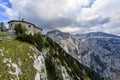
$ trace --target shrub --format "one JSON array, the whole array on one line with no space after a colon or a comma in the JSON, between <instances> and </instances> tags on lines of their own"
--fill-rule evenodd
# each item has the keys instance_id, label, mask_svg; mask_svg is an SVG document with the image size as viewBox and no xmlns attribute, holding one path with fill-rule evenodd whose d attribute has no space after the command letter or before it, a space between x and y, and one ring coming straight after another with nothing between
<instances>
[{"instance_id":1,"label":"shrub","mask_svg":"<svg viewBox=\"0 0 120 80\"><path fill-rule=\"evenodd\" d=\"M44 42L45 44L45 40L43 36L39 33L37 34L35 34L34 37L34 41L37 45L37 47L39 50L43 50L41 49L45 47Z\"/></svg>"},{"instance_id":2,"label":"shrub","mask_svg":"<svg viewBox=\"0 0 120 80\"><path fill-rule=\"evenodd\" d=\"M17 36L18 34L18 36L26 33L27 29L21 24L16 24L14 29L16 33Z\"/></svg>"},{"instance_id":3,"label":"shrub","mask_svg":"<svg viewBox=\"0 0 120 80\"><path fill-rule=\"evenodd\" d=\"M31 34L27 35L28 34L23 34L19 36L16 38L22 41L28 42L29 43L34 44L34 38Z\"/></svg>"},{"instance_id":4,"label":"shrub","mask_svg":"<svg viewBox=\"0 0 120 80\"><path fill-rule=\"evenodd\" d=\"M22 41L23 41L33 44L40 50L41 50L46 47L50 45L49 44L45 39L40 33L34 35L34 36L30 34L24 34L26 33L20 35L16 38L18 39Z\"/></svg>"}]
</instances>

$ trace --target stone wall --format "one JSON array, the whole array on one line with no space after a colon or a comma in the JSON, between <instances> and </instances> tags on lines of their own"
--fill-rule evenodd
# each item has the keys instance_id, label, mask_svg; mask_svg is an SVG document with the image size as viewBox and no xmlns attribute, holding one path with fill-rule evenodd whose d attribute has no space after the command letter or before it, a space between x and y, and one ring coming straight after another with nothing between
<instances>
[{"instance_id":1,"label":"stone wall","mask_svg":"<svg viewBox=\"0 0 120 80\"><path fill-rule=\"evenodd\" d=\"M26 33L28 34L32 34L32 35L36 34L40 32L41 34L41 29L34 27L36 26L29 23L23 22L24 21L20 22L16 21L18 22L10 22L9 25L9 29L14 32L14 28L16 24L20 24L26 27L27 31Z\"/></svg>"},{"instance_id":2,"label":"stone wall","mask_svg":"<svg viewBox=\"0 0 120 80\"><path fill-rule=\"evenodd\" d=\"M35 27L35 32L34 30L35 34L36 34L42 31L41 30L41 29Z\"/></svg>"}]
</instances>

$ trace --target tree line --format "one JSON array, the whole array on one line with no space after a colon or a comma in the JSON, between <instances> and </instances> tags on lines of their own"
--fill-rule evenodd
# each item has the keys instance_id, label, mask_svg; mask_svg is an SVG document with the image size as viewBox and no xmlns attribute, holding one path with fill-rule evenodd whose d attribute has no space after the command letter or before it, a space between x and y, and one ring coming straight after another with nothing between
<instances>
[{"instance_id":1,"label":"tree line","mask_svg":"<svg viewBox=\"0 0 120 80\"><path fill-rule=\"evenodd\" d=\"M0 22L0 32L6 32L7 30L6 26L5 26L4 22Z\"/></svg>"}]
</instances>

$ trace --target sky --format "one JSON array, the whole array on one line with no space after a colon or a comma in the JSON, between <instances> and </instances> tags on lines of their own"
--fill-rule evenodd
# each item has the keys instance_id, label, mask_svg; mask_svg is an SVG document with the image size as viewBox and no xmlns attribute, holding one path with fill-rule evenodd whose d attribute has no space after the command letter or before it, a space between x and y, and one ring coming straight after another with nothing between
<instances>
[{"instance_id":1,"label":"sky","mask_svg":"<svg viewBox=\"0 0 120 80\"><path fill-rule=\"evenodd\" d=\"M26 21L33 23L39 27L43 29L43 33L45 33L52 30L60 30L64 32L70 32L68 33L78 34L92 32L104 32L117 35L120 35L120 4L120 0L0 0L0 22L5 22L6 26L7 24L7 22L11 20L19 20L19 16L22 20L22 18Z\"/></svg>"}]
</instances>

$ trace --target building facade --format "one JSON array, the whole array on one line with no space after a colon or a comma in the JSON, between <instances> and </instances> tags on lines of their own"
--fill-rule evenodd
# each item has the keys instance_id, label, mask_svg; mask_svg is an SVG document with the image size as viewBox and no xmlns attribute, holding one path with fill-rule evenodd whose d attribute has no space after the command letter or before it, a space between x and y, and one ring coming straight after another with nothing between
<instances>
[{"instance_id":1,"label":"building facade","mask_svg":"<svg viewBox=\"0 0 120 80\"><path fill-rule=\"evenodd\" d=\"M39 33L43 32L42 31L42 29L29 22L21 20L13 20L8 22L9 24L9 31L11 32L15 32L14 29L16 24L20 24L24 26L27 30L26 34L27 33L28 34L32 34L33 35Z\"/></svg>"}]
</instances>

